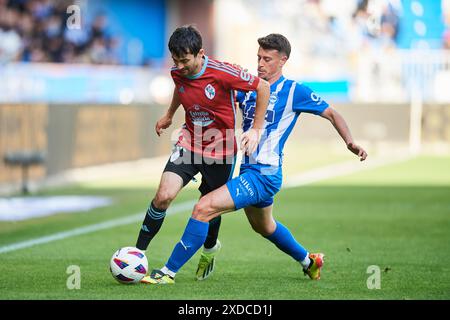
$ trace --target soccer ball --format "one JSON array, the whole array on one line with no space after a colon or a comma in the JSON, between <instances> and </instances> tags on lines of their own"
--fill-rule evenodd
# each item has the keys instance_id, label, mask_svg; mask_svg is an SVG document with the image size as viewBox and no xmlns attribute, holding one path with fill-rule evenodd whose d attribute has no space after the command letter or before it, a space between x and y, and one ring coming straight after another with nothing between
<instances>
[{"instance_id":1,"label":"soccer ball","mask_svg":"<svg viewBox=\"0 0 450 320\"><path fill-rule=\"evenodd\" d=\"M116 280L121 283L126 284L130 284L137 283L146 275L148 268L148 261L143 251L140 250L134 247L124 247L116 251L113 255L110 262L110 269L111 273Z\"/></svg>"}]
</instances>

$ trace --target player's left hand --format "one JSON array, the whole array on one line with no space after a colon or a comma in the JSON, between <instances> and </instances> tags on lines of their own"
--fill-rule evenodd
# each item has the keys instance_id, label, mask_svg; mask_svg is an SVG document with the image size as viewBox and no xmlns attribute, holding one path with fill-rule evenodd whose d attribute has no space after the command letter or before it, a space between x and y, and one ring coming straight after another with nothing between
<instances>
[{"instance_id":1,"label":"player's left hand","mask_svg":"<svg viewBox=\"0 0 450 320\"><path fill-rule=\"evenodd\" d=\"M249 156L254 152L256 151L259 142L261 138L262 130L260 129L256 129L252 128L242 134L241 139L241 150L248 156Z\"/></svg>"},{"instance_id":2,"label":"player's left hand","mask_svg":"<svg viewBox=\"0 0 450 320\"><path fill-rule=\"evenodd\" d=\"M349 144L348 142L347 148L353 153L357 155L360 159L360 161L364 161L367 157L368 155L366 151L360 146L352 142L350 142Z\"/></svg>"}]
</instances>

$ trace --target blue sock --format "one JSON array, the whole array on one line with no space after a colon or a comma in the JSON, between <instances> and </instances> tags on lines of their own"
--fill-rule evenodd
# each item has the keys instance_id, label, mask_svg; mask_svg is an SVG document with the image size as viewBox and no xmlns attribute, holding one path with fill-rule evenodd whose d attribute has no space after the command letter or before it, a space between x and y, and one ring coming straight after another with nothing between
<instances>
[{"instance_id":1,"label":"blue sock","mask_svg":"<svg viewBox=\"0 0 450 320\"><path fill-rule=\"evenodd\" d=\"M292 257L296 260L300 262L306 258L307 254L307 250L300 245L292 235L288 228L281 224L280 222L276 221L276 228L273 234L269 236L265 237L277 246L281 250Z\"/></svg>"},{"instance_id":2,"label":"blue sock","mask_svg":"<svg viewBox=\"0 0 450 320\"><path fill-rule=\"evenodd\" d=\"M186 227L183 235L180 241L176 245L166 265L169 270L176 273L197 251L204 243L208 233L209 224L208 222L204 222L190 218Z\"/></svg>"}]
</instances>

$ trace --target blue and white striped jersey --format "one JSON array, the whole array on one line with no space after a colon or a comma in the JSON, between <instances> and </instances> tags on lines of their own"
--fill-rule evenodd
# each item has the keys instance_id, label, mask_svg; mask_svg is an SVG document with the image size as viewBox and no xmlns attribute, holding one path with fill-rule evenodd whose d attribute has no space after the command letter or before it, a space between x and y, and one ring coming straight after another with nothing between
<instances>
[{"instance_id":1,"label":"blue and white striped jersey","mask_svg":"<svg viewBox=\"0 0 450 320\"><path fill-rule=\"evenodd\" d=\"M281 165L284 145L296 122L301 112L305 112L320 115L329 105L308 87L295 81L287 79L281 76L279 80L272 84L270 89L271 93L265 119L265 131L262 137L257 150L250 157L246 156L243 157L243 163L256 163L269 165L277 167ZM243 115L243 132L247 131L252 125L254 118L256 99L256 92L243 92L239 91L236 98Z\"/></svg>"}]
</instances>

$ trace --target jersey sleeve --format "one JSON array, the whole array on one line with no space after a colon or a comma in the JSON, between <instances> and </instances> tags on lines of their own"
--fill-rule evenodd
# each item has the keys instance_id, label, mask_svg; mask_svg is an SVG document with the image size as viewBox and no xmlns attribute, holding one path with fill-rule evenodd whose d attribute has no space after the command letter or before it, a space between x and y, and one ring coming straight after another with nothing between
<instances>
[{"instance_id":1,"label":"jersey sleeve","mask_svg":"<svg viewBox=\"0 0 450 320\"><path fill-rule=\"evenodd\" d=\"M227 63L223 63L223 68L220 73L220 79L225 89L229 89L243 91L247 92L250 91L255 91L258 86L260 80L258 77L251 74L243 70L237 68Z\"/></svg>"},{"instance_id":2,"label":"jersey sleeve","mask_svg":"<svg viewBox=\"0 0 450 320\"><path fill-rule=\"evenodd\" d=\"M170 74L173 81L176 86L178 85L179 81L179 76L176 71L177 70L176 68L172 68Z\"/></svg>"},{"instance_id":3,"label":"jersey sleeve","mask_svg":"<svg viewBox=\"0 0 450 320\"><path fill-rule=\"evenodd\" d=\"M294 93L293 102L293 111L298 112L304 112L311 113L317 115L322 114L329 105L317 94L313 92L310 88L305 85L297 83Z\"/></svg>"}]
</instances>

